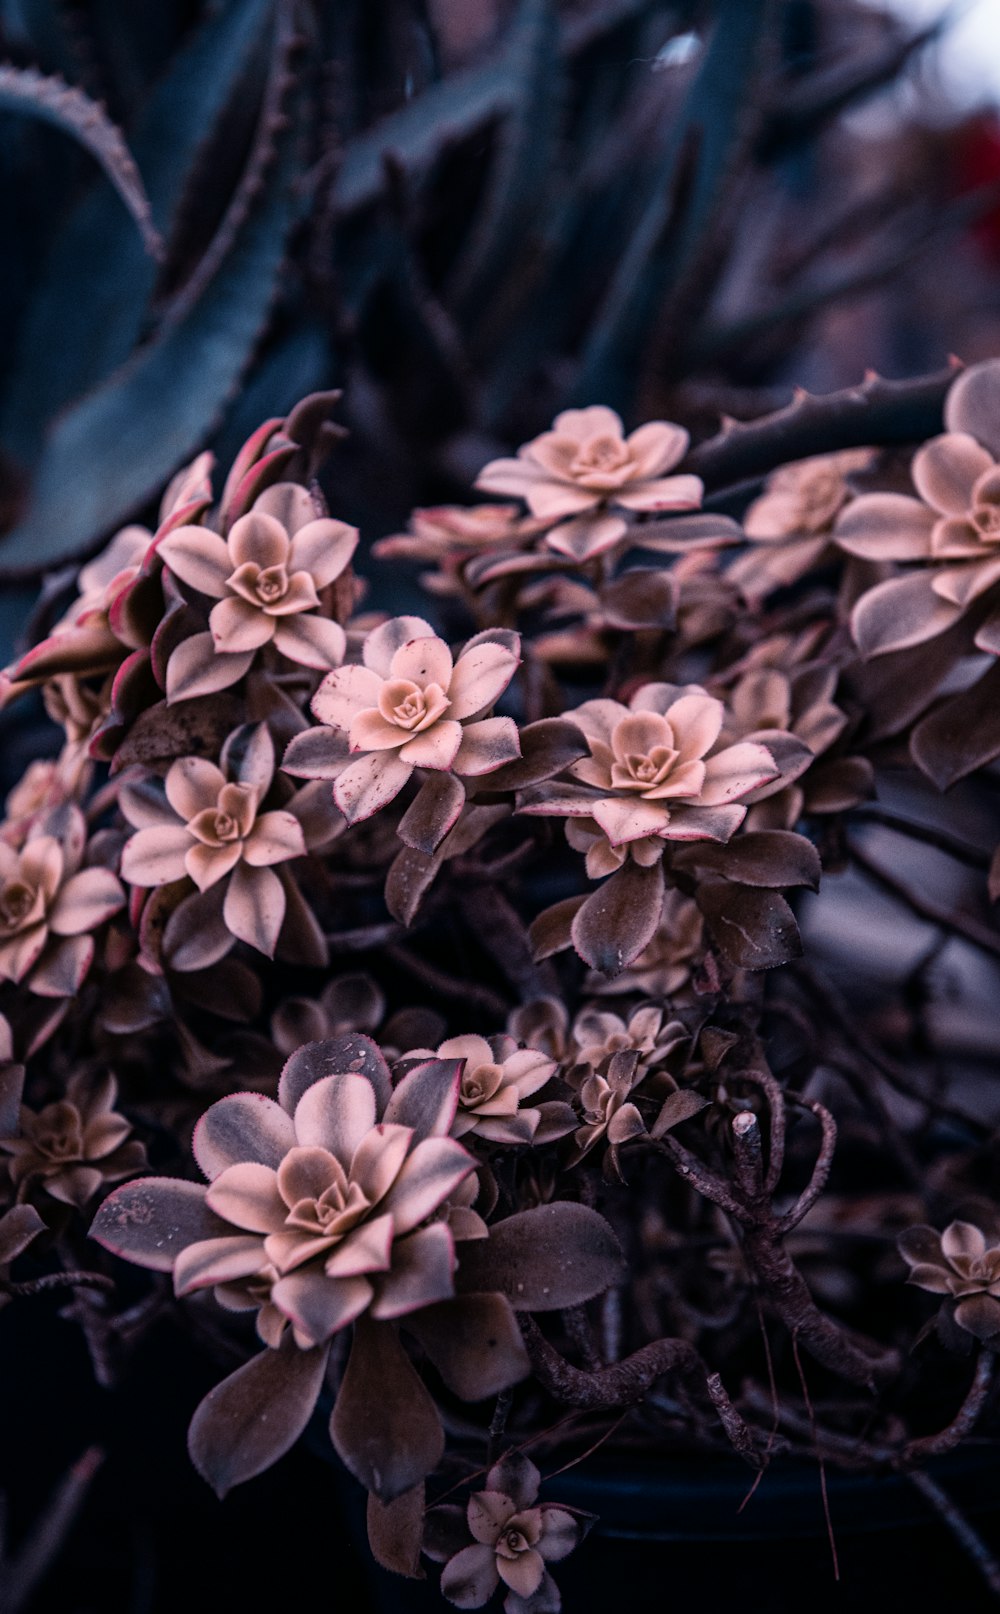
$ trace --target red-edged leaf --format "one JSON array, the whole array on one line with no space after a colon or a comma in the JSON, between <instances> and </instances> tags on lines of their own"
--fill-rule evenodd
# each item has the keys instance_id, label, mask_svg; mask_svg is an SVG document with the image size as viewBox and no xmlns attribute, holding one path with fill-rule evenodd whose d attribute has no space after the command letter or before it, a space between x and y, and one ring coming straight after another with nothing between
<instances>
[{"instance_id":1,"label":"red-edged leaf","mask_svg":"<svg viewBox=\"0 0 1000 1614\"><path fill-rule=\"evenodd\" d=\"M208 1209L205 1203L206 1187L180 1179L147 1177L132 1181L113 1191L102 1204L90 1229L90 1236L114 1253L136 1264L153 1270L170 1271L178 1254L191 1244L232 1233L232 1228Z\"/></svg>"}]
</instances>

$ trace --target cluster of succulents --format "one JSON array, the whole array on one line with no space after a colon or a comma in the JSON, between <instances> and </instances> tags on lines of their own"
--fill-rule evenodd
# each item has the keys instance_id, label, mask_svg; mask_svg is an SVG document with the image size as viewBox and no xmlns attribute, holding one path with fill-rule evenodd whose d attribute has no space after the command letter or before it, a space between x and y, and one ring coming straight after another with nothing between
<instances>
[{"instance_id":1,"label":"cluster of succulents","mask_svg":"<svg viewBox=\"0 0 1000 1614\"><path fill-rule=\"evenodd\" d=\"M947 431L914 455L917 498L898 492L899 465L878 446L782 462L790 418L729 430L695 452L668 421L630 433L607 407L571 411L479 484L528 505L417 512L408 534L382 541L378 579L368 591L351 567L360 535L328 511L315 475L332 397L313 398L251 438L216 501L204 457L171 483L155 530L127 529L82 569L51 630L3 674L9 711L39 686L64 744L13 784L0 834L0 1109L6 1298L32 1289L9 1265L32 1260L47 1280L108 1285L126 1262L169 1277L181 1307L213 1306L245 1359L193 1413L192 1460L220 1494L275 1463L321 1415L338 1458L368 1491L372 1550L386 1566L417 1574L421 1554L444 1562L440 1590L459 1607L480 1607L502 1584L509 1614L557 1608L549 1565L576 1546L590 1520L538 1491L539 1471L522 1453L549 1401L622 1419L661 1376L681 1372L690 1386L684 1437L764 1468L772 1446L752 1392L733 1393L750 1318L768 1308L778 1378L800 1347L849 1391L899 1382L911 1322L894 1235L915 1286L942 1296L934 1348L986 1362L940 1449L960 1439L984 1404L1000 1333L991 1185L962 1177L963 1159L990 1127L912 1076L905 1089L923 1118L904 1147L941 1153L938 1116L965 1130L950 1169L889 1208L851 1183L852 1131L838 1149L837 1103L895 1075L889 1052L868 1054L797 926L803 890L834 906L842 871L874 872L913 913L996 953L995 930L962 910L929 909L858 835L886 765L937 782L936 732L984 782L1000 746L994 718L949 736L940 715L979 711L992 681L988 436L1000 410L1000 362L963 370L938 389ZM830 1180L844 1228L854 1217L896 1285L892 1326L871 1339L843 1296L846 1273L820 1235ZM756 430L776 466L740 524L703 506L707 479L674 466L722 460ZM439 1479L467 1472L469 1433L452 1449L441 1417L456 1398L493 1453L485 1488L439 1506ZM921 1441L896 1425L857 1432L872 1463L919 1464ZM412 560L428 565L428 617L392 613L393 581ZM837 397L798 407L820 440L836 418ZM919 590L921 604L879 617L880 601ZM911 651L932 636L950 647L918 668ZM550 612L561 621L561 656L544 654Z\"/></svg>"}]
</instances>

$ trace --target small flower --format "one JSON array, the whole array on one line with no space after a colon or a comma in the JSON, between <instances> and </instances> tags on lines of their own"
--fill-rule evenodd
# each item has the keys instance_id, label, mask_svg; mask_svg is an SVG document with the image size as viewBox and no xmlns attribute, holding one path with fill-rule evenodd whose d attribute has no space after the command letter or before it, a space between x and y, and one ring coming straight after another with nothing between
<instances>
[{"instance_id":1,"label":"small flower","mask_svg":"<svg viewBox=\"0 0 1000 1614\"><path fill-rule=\"evenodd\" d=\"M428 1557L445 1564L441 1578L441 1593L459 1609L481 1608L502 1585L507 1591L504 1607L508 1614L558 1614L561 1599L546 1564L566 1558L580 1543L594 1521L594 1516L562 1505L536 1502L541 1476L533 1464L520 1454L509 1454L487 1472L485 1489L471 1495L466 1508L446 1504L431 1509L427 1514L423 1550Z\"/></svg>"},{"instance_id":2,"label":"small flower","mask_svg":"<svg viewBox=\"0 0 1000 1614\"><path fill-rule=\"evenodd\" d=\"M704 488L699 478L688 475L664 476L683 459L689 441L687 432L673 423L652 421L625 437L621 419L612 409L599 405L565 411L556 417L552 429L519 448L517 459L499 459L486 464L475 485L485 491L518 496L526 501L533 516L555 522L545 540L551 548L580 562L620 543L629 529L625 518L611 509L647 512L698 508Z\"/></svg>"},{"instance_id":3,"label":"small flower","mask_svg":"<svg viewBox=\"0 0 1000 1614\"><path fill-rule=\"evenodd\" d=\"M285 912L286 893L272 866L306 854L302 825L291 810L259 811L275 773L273 743L265 724L235 731L224 747L221 767L202 757L184 757L172 763L164 782L144 778L124 785L119 798L123 814L136 831L126 842L122 854L123 879L137 887L156 887L189 877L202 893L228 878L222 913L231 934L272 957Z\"/></svg>"},{"instance_id":4,"label":"small flower","mask_svg":"<svg viewBox=\"0 0 1000 1614\"><path fill-rule=\"evenodd\" d=\"M496 1143L511 1144L550 1141L570 1130L576 1120L568 1106L555 1100L536 1107L521 1107L522 1101L546 1085L555 1072L555 1061L532 1048L519 1048L512 1037L500 1035L487 1039L476 1034L453 1037L440 1044L435 1055L424 1049L407 1055L408 1060L421 1056L463 1061L456 1114L451 1127L451 1136L459 1138L472 1134Z\"/></svg>"},{"instance_id":5,"label":"small flower","mask_svg":"<svg viewBox=\"0 0 1000 1614\"><path fill-rule=\"evenodd\" d=\"M573 845L587 853L587 871L593 879L612 872L630 855L641 864L655 863L669 840L729 840L746 815L747 807L736 803L780 773L771 754L763 745L747 741L730 746L720 743L726 708L699 686L652 684L639 688L628 707L610 699L589 701L565 715L583 731L591 754L568 769L579 786L544 785L524 793L518 802L521 812L568 817L567 835Z\"/></svg>"},{"instance_id":6,"label":"small flower","mask_svg":"<svg viewBox=\"0 0 1000 1614\"><path fill-rule=\"evenodd\" d=\"M350 824L370 816L395 799L417 767L464 776L484 775L521 755L517 729L511 718L487 716L508 685L519 663L519 639L513 634L494 629L473 637L454 661L450 649L421 618L399 617L385 623L365 636L362 665L340 667L325 678L313 698L312 711L329 732L313 729L296 737L285 756L284 768L295 775L335 778L334 799Z\"/></svg>"},{"instance_id":7,"label":"small flower","mask_svg":"<svg viewBox=\"0 0 1000 1614\"><path fill-rule=\"evenodd\" d=\"M43 996L66 997L76 992L92 962L95 946L90 933L125 905L125 894L117 877L106 867L80 868L86 839L85 822L77 807L66 805L36 819L20 851L0 839L0 979L26 983L30 991Z\"/></svg>"},{"instance_id":8,"label":"small flower","mask_svg":"<svg viewBox=\"0 0 1000 1614\"><path fill-rule=\"evenodd\" d=\"M955 1300L954 1322L983 1342L1000 1334L1000 1245L988 1246L983 1232L973 1224L954 1220L941 1234L926 1225L909 1228L898 1240L899 1251L910 1268L908 1282L931 1292L948 1296Z\"/></svg>"},{"instance_id":9,"label":"small flower","mask_svg":"<svg viewBox=\"0 0 1000 1614\"><path fill-rule=\"evenodd\" d=\"M746 739L787 748L787 735L801 742L799 760L782 768L781 778L757 791L746 820L746 829L793 828L805 812L839 811L861 799L870 785L871 771L862 758L834 758L817 765L843 735L849 720L833 699L838 680L837 668L818 663L796 667L760 665L748 668L727 692L728 717L723 735L731 742Z\"/></svg>"},{"instance_id":10,"label":"small flower","mask_svg":"<svg viewBox=\"0 0 1000 1614\"><path fill-rule=\"evenodd\" d=\"M19 1136L0 1138L0 1147L10 1158L7 1170L22 1200L37 1183L50 1197L82 1209L104 1184L118 1181L141 1170L146 1163L144 1145L130 1138L131 1124L115 1110L117 1086L110 1074L95 1084L83 1073L69 1079L65 1097L37 1112L21 1107Z\"/></svg>"},{"instance_id":11,"label":"small flower","mask_svg":"<svg viewBox=\"0 0 1000 1614\"><path fill-rule=\"evenodd\" d=\"M321 595L348 566L359 538L356 530L342 522L318 516L308 492L295 484L276 484L261 494L252 510L235 521L225 540L204 526L178 526L161 540L157 551L169 570L190 588L217 601L209 616L209 634L196 634L181 642L166 668L168 701L225 689L245 674L258 650L269 643L292 662L325 671L342 661L346 642L343 627L324 613Z\"/></svg>"}]
</instances>

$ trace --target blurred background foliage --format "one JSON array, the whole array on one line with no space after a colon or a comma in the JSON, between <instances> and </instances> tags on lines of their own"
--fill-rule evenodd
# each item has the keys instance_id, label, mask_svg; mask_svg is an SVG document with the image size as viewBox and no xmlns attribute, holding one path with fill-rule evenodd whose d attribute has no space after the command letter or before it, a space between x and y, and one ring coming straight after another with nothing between
<instances>
[{"instance_id":1,"label":"blurred background foliage","mask_svg":"<svg viewBox=\"0 0 1000 1614\"><path fill-rule=\"evenodd\" d=\"M401 526L411 505L463 497L483 460L535 434L565 404L609 401L634 423L662 415L707 435L724 415L749 416L786 402L792 383L822 391L859 381L869 365L897 376L939 367L950 350L969 361L1000 350L1000 130L992 114L951 105L934 79L939 21L921 22L849 0L182 0L0 0L0 494L0 574L10 583L81 557L128 518L141 516L178 465L209 444L225 464L254 427L317 387L344 386L342 417L352 433L332 465L335 510L374 537ZM8 586L3 608L18 615L30 596Z\"/></svg>"}]
</instances>

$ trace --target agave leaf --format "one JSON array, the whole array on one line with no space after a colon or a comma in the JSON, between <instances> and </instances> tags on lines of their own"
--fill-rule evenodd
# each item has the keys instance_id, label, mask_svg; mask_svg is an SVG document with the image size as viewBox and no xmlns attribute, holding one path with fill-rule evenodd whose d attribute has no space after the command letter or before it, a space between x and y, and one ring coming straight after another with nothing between
<instances>
[{"instance_id":1,"label":"agave leaf","mask_svg":"<svg viewBox=\"0 0 1000 1614\"><path fill-rule=\"evenodd\" d=\"M137 226L146 252L155 259L162 254L162 242L153 220L151 206L138 168L122 132L101 106L78 88L70 86L57 76L47 76L32 68L22 68L0 63L0 111L24 112L45 120L76 140L98 162Z\"/></svg>"},{"instance_id":2,"label":"agave leaf","mask_svg":"<svg viewBox=\"0 0 1000 1614\"><path fill-rule=\"evenodd\" d=\"M512 36L496 55L469 69L449 75L348 143L333 191L334 205L340 214L350 214L369 206L383 191L386 178L384 157L391 155L410 174L426 167L447 143L466 136L515 105L521 92L518 81L520 41ZM566 29L565 50L571 55L648 9L651 0L610 0Z\"/></svg>"},{"instance_id":3,"label":"agave leaf","mask_svg":"<svg viewBox=\"0 0 1000 1614\"><path fill-rule=\"evenodd\" d=\"M298 171L298 127L294 124L284 133L282 148L257 210L249 216L225 265L184 320L162 332L119 371L61 416L47 444L26 518L0 544L0 568L9 573L34 572L76 554L141 507L207 438L245 369L267 320L289 234L301 207L294 189Z\"/></svg>"},{"instance_id":4,"label":"agave leaf","mask_svg":"<svg viewBox=\"0 0 1000 1614\"><path fill-rule=\"evenodd\" d=\"M717 206L732 175L734 152L747 136L747 108L752 102L750 88L761 54L770 0L719 0L710 46L660 158L650 177L641 213L621 256L583 357L574 397L584 405L599 397L612 405L626 405L637 369L635 359L666 297L690 273L715 218Z\"/></svg>"},{"instance_id":5,"label":"agave leaf","mask_svg":"<svg viewBox=\"0 0 1000 1614\"><path fill-rule=\"evenodd\" d=\"M490 183L482 208L452 279L450 291L460 318L476 320L508 270L512 242L524 242L545 195L561 119L559 21L551 0L523 0L511 34L509 48L518 94L498 138L499 146Z\"/></svg>"},{"instance_id":6,"label":"agave leaf","mask_svg":"<svg viewBox=\"0 0 1000 1614\"><path fill-rule=\"evenodd\" d=\"M101 381L126 360L143 333L158 268L131 227L123 228L118 202L101 186L88 193L62 226L27 315L3 409L4 443L23 461L36 457L45 425L61 407ZM274 0L233 0L216 10L180 51L142 110L132 136L132 152L144 178L153 224L161 236L169 238L177 210L204 143L212 136L260 43ZM51 353L59 353L59 364L45 362Z\"/></svg>"}]
</instances>

